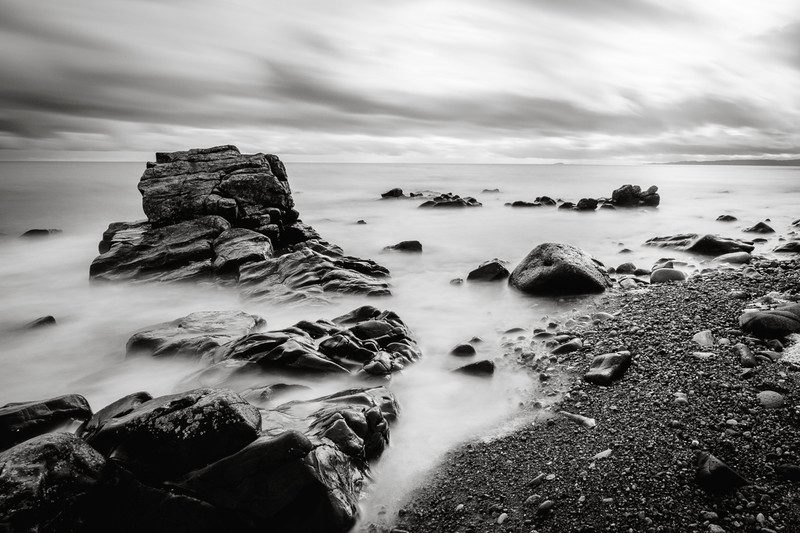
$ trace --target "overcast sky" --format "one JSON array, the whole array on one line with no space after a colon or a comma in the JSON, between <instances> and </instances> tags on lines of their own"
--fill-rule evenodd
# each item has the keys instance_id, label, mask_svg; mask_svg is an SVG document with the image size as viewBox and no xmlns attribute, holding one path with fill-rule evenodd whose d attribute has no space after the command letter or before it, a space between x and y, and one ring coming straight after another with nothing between
<instances>
[{"instance_id":1,"label":"overcast sky","mask_svg":"<svg viewBox=\"0 0 800 533\"><path fill-rule=\"evenodd\" d=\"M747 157L800 157L800 4L795 0L243 0L0 0L0 158L39 157L74 157L76 151L127 158L158 151L236 143L242 151L275 152L288 161L427 161L450 162L655 161Z\"/></svg>"}]
</instances>

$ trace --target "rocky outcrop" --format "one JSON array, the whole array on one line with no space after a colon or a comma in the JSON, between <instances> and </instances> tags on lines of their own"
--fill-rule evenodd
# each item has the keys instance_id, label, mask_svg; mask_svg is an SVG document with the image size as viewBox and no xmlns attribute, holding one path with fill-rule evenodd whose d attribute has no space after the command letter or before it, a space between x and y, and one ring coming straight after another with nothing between
<instances>
[{"instance_id":1,"label":"rocky outcrop","mask_svg":"<svg viewBox=\"0 0 800 533\"><path fill-rule=\"evenodd\" d=\"M613 191L611 201L614 206L621 207L637 207L641 206L654 207L658 206L660 202L660 197L657 192L658 186L651 186L645 192L637 185L626 184Z\"/></svg>"},{"instance_id":2,"label":"rocky outcrop","mask_svg":"<svg viewBox=\"0 0 800 533\"><path fill-rule=\"evenodd\" d=\"M750 252L755 248L751 242L727 238L709 234L701 235L691 233L677 235L651 238L645 242L646 245L662 247L673 247L677 249L703 255L719 256L719 255L737 252Z\"/></svg>"},{"instance_id":3,"label":"rocky outcrop","mask_svg":"<svg viewBox=\"0 0 800 533\"><path fill-rule=\"evenodd\" d=\"M52 431L75 420L88 420L92 415L91 408L84 397L76 394L69 394L45 400L11 403L0 408L0 451L38 435Z\"/></svg>"},{"instance_id":4,"label":"rocky outcrop","mask_svg":"<svg viewBox=\"0 0 800 533\"><path fill-rule=\"evenodd\" d=\"M427 208L438 208L442 207L446 208L475 207L482 206L482 204L472 197L460 197L459 195L451 193L446 193L432 197L418 207Z\"/></svg>"},{"instance_id":5,"label":"rocky outcrop","mask_svg":"<svg viewBox=\"0 0 800 533\"><path fill-rule=\"evenodd\" d=\"M136 406L129 413L98 420L93 431L84 435L87 442L106 457L112 457L130 471L147 479L168 479L206 465L240 450L258 437L261 426L261 417L257 408L246 402L231 391L206 388L152 399Z\"/></svg>"},{"instance_id":6,"label":"rocky outcrop","mask_svg":"<svg viewBox=\"0 0 800 533\"><path fill-rule=\"evenodd\" d=\"M510 285L524 292L535 294L553 295L566 294L577 294L601 292L610 286L610 279L600 263L588 254L571 245L556 243L545 243L534 248L513 271L509 279Z\"/></svg>"},{"instance_id":7,"label":"rocky outcrop","mask_svg":"<svg viewBox=\"0 0 800 533\"><path fill-rule=\"evenodd\" d=\"M254 295L293 295L317 297L327 291L375 294L389 294L388 286L383 279L388 275L388 270L371 262L345 256L337 247L323 241L315 230L298 219L299 214L295 209L285 167L277 156L261 154L242 154L232 145L211 148L156 154L156 161L148 164L139 184L146 220L137 222L117 222L110 225L99 246L100 256L93 261L90 270L90 279L110 281L155 281L164 282L203 279L237 283L244 277L247 288L243 293ZM313 272L301 284L296 281L297 267L307 259ZM268 279L253 279L262 272ZM253 291L251 285L261 285Z\"/></svg>"}]
</instances>

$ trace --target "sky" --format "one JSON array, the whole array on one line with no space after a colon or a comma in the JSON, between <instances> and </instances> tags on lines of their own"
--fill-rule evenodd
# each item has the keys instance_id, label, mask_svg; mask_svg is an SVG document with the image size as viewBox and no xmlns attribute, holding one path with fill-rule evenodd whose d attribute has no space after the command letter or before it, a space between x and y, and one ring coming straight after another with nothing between
<instances>
[{"instance_id":1,"label":"sky","mask_svg":"<svg viewBox=\"0 0 800 533\"><path fill-rule=\"evenodd\" d=\"M291 162L625 163L742 158L800 158L800 4L795 0L237 0L0 0L0 159L151 159L154 152L234 143L244 152L272 152Z\"/></svg>"}]
</instances>

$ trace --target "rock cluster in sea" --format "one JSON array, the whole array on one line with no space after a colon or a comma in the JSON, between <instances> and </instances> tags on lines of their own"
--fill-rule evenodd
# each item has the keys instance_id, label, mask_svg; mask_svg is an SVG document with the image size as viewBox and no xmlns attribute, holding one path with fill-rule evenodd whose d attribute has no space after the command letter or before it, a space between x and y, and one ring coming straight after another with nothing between
<instances>
[{"instance_id":1,"label":"rock cluster in sea","mask_svg":"<svg viewBox=\"0 0 800 533\"><path fill-rule=\"evenodd\" d=\"M309 393L307 388L291 382L301 376L352 375L356 377L389 376L422 356L407 327L396 314L365 305L332 320L303 321L286 329L262 332L264 318L240 312L200 312L139 331L126 343L130 356L190 357L206 363L206 368L186 380L200 386L174 394L154 398L145 391L129 394L94 413L85 398L77 394L0 406L0 524L12 531L199 531L346 532L358 517L358 500L370 463L381 456L389 441L389 426L398 417L399 407L392 393L382 387L358 385L334 394L278 404L282 392ZM67 430L71 421L84 422L73 432Z\"/></svg>"},{"instance_id":2,"label":"rock cluster in sea","mask_svg":"<svg viewBox=\"0 0 800 533\"><path fill-rule=\"evenodd\" d=\"M561 210L594 211L599 208L606 209L641 207L657 207L660 203L660 196L658 192L658 187L654 185L643 191L639 185L625 184L612 192L611 198L581 198L577 202L556 200L548 196L539 196L532 202L520 200L508 203L507 206L518 208L556 206Z\"/></svg>"},{"instance_id":3,"label":"rock cluster in sea","mask_svg":"<svg viewBox=\"0 0 800 533\"><path fill-rule=\"evenodd\" d=\"M335 292L383 295L390 293L387 282L388 270L373 261L346 256L340 248L323 240L315 230L301 221L295 209L285 167L276 155L241 154L235 146L217 147L156 154L156 161L149 163L139 183L146 221L111 223L99 246L100 254L90 266L90 279L112 281L154 281L167 282L204 279L237 284L245 295L290 299L321 297L322 292Z\"/></svg>"}]
</instances>

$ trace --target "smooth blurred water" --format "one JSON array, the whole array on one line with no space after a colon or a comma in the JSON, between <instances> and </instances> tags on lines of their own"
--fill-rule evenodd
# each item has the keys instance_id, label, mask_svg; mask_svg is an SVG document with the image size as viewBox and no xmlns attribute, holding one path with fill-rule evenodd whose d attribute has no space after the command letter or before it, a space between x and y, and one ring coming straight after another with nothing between
<instances>
[{"instance_id":1,"label":"smooth blurred water","mask_svg":"<svg viewBox=\"0 0 800 533\"><path fill-rule=\"evenodd\" d=\"M800 168L774 167L293 164L287 166L300 218L352 255L374 259L392 270L392 297L368 302L359 297L340 297L325 307L281 306L241 301L234 291L207 285L89 285L87 271L103 232L111 221L144 219L137 184L145 163L0 163L0 249L0 405L73 392L85 395L95 410L124 395L142 389L156 395L174 392L197 367L188 361L123 358L125 342L136 329L205 309L241 309L266 317L270 328L286 327L301 319L331 318L366 302L394 310L407 322L420 342L425 359L388 383L404 408L401 421L393 430L393 446L374 470L375 482L365 505L369 519L384 505L391 514L414 483L452 446L505 420L538 390L535 378L502 366L493 380L475 380L448 373L465 362L447 354L454 345L480 335L479 358L502 358L502 332L512 327L533 327L546 315L570 311L576 303L527 297L509 289L505 283L450 285L450 280L465 275L483 261L496 257L509 261L510 269L536 245L550 241L576 244L611 267L630 261L648 269L658 257L682 255L674 251L642 246L649 237L686 232L711 233L747 239L742 229L765 219L778 231L755 251L770 251L800 215ZM582 213L551 208L509 208L504 203L546 195L575 202L583 197L606 197L624 183L658 186L663 201L659 208ZM449 192L477 197L484 207L461 209L418 209L419 200L381 200L380 193L392 188ZM13 331L29 320L47 314L55 315L58 326L34 331ZM412 239L422 241L423 254L383 252L385 246ZM23 240L16 237L30 228L61 228L64 234L40 240ZM332 391L345 383L315 383L313 395ZM738 223L715 222L719 214L735 215ZM481 193L498 187L500 193ZM633 252L619 255L623 247Z\"/></svg>"}]
</instances>

